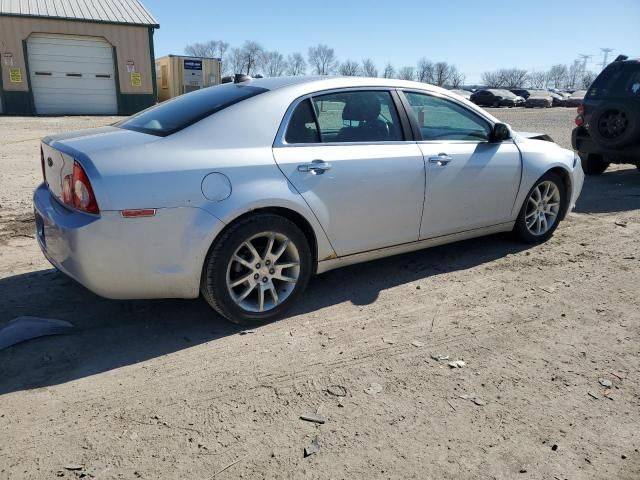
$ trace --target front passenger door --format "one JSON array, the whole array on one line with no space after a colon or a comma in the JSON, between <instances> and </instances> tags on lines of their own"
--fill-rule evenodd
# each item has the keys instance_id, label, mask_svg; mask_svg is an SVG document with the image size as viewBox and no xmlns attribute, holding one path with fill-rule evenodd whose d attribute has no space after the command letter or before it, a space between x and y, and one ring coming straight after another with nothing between
<instances>
[{"instance_id":1,"label":"front passenger door","mask_svg":"<svg viewBox=\"0 0 640 480\"><path fill-rule=\"evenodd\" d=\"M494 225L511 221L512 212L521 179L521 159L519 150L512 140L496 143L490 142L491 124L475 112L458 102L435 94L406 91L405 96L416 125L422 138L418 143L424 156L427 168L427 182L424 212L420 232L420 240Z\"/></svg>"}]
</instances>

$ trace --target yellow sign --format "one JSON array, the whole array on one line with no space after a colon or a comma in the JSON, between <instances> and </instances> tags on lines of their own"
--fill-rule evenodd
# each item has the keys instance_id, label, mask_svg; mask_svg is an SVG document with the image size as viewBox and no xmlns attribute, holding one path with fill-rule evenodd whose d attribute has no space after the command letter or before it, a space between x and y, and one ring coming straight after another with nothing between
<instances>
[{"instance_id":1,"label":"yellow sign","mask_svg":"<svg viewBox=\"0 0 640 480\"><path fill-rule=\"evenodd\" d=\"M135 72L130 74L131 84L134 87L141 87L142 82L141 78L141 74Z\"/></svg>"},{"instance_id":2,"label":"yellow sign","mask_svg":"<svg viewBox=\"0 0 640 480\"><path fill-rule=\"evenodd\" d=\"M11 68L9 69L9 73L10 81L13 83L22 83L22 78L21 69L19 68Z\"/></svg>"}]
</instances>

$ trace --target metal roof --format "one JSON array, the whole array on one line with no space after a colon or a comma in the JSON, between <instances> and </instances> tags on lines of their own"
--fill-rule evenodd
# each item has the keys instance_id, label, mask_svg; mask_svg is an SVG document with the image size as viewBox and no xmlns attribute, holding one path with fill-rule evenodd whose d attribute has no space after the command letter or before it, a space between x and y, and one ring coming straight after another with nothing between
<instances>
[{"instance_id":1,"label":"metal roof","mask_svg":"<svg viewBox=\"0 0 640 480\"><path fill-rule=\"evenodd\" d=\"M108 23L151 26L155 28L159 28L158 22L139 0L0 0L0 15L40 17Z\"/></svg>"}]
</instances>

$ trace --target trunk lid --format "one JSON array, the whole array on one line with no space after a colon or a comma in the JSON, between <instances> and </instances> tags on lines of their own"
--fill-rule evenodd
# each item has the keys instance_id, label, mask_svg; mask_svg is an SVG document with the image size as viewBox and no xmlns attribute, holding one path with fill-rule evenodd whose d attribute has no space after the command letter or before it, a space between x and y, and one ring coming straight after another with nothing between
<instances>
[{"instance_id":1,"label":"trunk lid","mask_svg":"<svg viewBox=\"0 0 640 480\"><path fill-rule=\"evenodd\" d=\"M72 175L74 162L78 162L85 171L94 186L101 177L99 170L91 159L92 155L103 150L111 149L125 150L140 145L160 140L162 138L156 136L115 127L103 127L73 132L44 138L41 142L44 180L52 194L64 203L63 199L64 177ZM114 156L112 161L116 161L123 157ZM100 204L100 192L95 192Z\"/></svg>"}]
</instances>

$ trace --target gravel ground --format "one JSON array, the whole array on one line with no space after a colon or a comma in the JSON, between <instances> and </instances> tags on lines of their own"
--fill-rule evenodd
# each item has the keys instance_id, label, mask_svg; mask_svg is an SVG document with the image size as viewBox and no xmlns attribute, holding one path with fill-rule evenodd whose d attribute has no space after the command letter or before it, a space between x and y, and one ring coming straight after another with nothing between
<instances>
[{"instance_id":1,"label":"gravel ground","mask_svg":"<svg viewBox=\"0 0 640 480\"><path fill-rule=\"evenodd\" d=\"M554 140L557 143L565 148L571 149L571 131L574 125L574 121L576 114L576 108L569 108L557 107L559 108L539 109L517 108L486 108L490 113L504 122L509 124L517 131L523 131L549 134Z\"/></svg>"},{"instance_id":2,"label":"gravel ground","mask_svg":"<svg viewBox=\"0 0 640 480\"><path fill-rule=\"evenodd\" d=\"M640 354L640 303L637 286L640 282L640 171L624 165L587 180L576 211L568 216L548 243L528 247L501 235L436 248L333 271L314 279L305 297L287 319L245 332L215 316L203 301L113 301L99 298L50 268L33 240L30 196L40 177L38 138L47 134L113 122L112 118L0 118L0 325L22 314L70 320L78 329L71 335L37 339L0 351L0 479L88 478L216 478L572 479L640 479ZM492 113L520 130L550 133L559 143L567 146L574 112L567 110L498 109ZM324 425L303 421L298 417L313 413L328 418ZM302 450L317 438L320 452L305 458ZM463 368L450 368L440 355L466 362Z\"/></svg>"}]
</instances>

